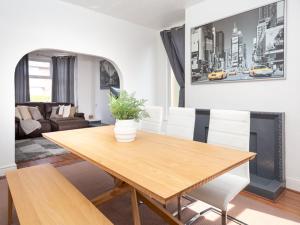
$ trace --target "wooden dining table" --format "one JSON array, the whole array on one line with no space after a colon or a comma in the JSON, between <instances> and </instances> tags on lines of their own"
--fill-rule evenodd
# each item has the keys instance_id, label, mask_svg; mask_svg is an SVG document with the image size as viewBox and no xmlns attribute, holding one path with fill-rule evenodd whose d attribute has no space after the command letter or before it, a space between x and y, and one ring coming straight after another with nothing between
<instances>
[{"instance_id":1,"label":"wooden dining table","mask_svg":"<svg viewBox=\"0 0 300 225\"><path fill-rule=\"evenodd\" d=\"M92 200L95 205L99 205L125 193L131 192L131 203L134 225L141 225L138 202L141 201L153 210L159 215L169 224L184 224L180 220L172 215L164 206L173 198L179 198L184 195L219 176L247 162L255 157L255 153L225 148L195 141L181 139L160 134L149 133L141 131L137 131L137 136L135 141L128 143L121 143L116 141L114 135L113 126L102 126L104 127L89 128L56 132L44 133L43 136L83 159L95 165L105 171L113 177L115 181L115 187L104 193L99 193L100 195Z\"/></svg>"}]
</instances>

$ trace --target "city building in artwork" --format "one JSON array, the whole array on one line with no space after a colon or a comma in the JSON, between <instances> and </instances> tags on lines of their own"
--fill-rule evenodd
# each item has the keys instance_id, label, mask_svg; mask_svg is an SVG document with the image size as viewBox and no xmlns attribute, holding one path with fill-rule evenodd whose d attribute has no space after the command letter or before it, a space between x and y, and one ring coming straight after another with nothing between
<instances>
[{"instance_id":1,"label":"city building in artwork","mask_svg":"<svg viewBox=\"0 0 300 225\"><path fill-rule=\"evenodd\" d=\"M284 35L285 5L285 1L280 1L225 19L191 29L191 67L192 83L219 80L251 80L263 78L284 78Z\"/></svg>"}]
</instances>

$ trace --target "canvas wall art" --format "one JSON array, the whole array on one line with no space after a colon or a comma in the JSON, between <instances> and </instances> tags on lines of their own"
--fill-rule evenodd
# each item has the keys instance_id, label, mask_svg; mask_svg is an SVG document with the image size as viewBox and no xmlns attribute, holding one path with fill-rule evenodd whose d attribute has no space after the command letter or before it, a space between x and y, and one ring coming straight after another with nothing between
<instances>
[{"instance_id":1,"label":"canvas wall art","mask_svg":"<svg viewBox=\"0 0 300 225\"><path fill-rule=\"evenodd\" d=\"M281 0L243 13L200 26L191 29L191 80L192 84L212 82L239 81L247 81L263 79L269 80L286 78L284 72L285 64L284 60L285 38L285 1Z\"/></svg>"},{"instance_id":2,"label":"canvas wall art","mask_svg":"<svg viewBox=\"0 0 300 225\"><path fill-rule=\"evenodd\" d=\"M110 89L111 87L120 88L120 82L118 73L116 69L110 62L106 60L102 60L101 62L100 60L100 89Z\"/></svg>"}]
</instances>

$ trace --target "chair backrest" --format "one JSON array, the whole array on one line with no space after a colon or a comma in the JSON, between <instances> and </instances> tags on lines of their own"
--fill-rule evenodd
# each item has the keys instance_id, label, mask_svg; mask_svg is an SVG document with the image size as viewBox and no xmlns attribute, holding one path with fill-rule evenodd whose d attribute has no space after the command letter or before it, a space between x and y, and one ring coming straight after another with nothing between
<instances>
[{"instance_id":1,"label":"chair backrest","mask_svg":"<svg viewBox=\"0 0 300 225\"><path fill-rule=\"evenodd\" d=\"M163 116L163 108L159 106L149 106L145 107L145 109L148 113L150 117L142 119L140 123L140 129L144 131L155 133L161 133Z\"/></svg>"},{"instance_id":2,"label":"chair backrest","mask_svg":"<svg viewBox=\"0 0 300 225\"><path fill-rule=\"evenodd\" d=\"M167 135L190 140L193 140L194 135L195 117L195 110L196 109L192 108L171 107L170 106L169 111L166 132Z\"/></svg>"},{"instance_id":3,"label":"chair backrest","mask_svg":"<svg viewBox=\"0 0 300 225\"><path fill-rule=\"evenodd\" d=\"M207 143L245 151L249 151L250 133L250 112L246 111L221 110L211 109L210 112L210 118L209 125L208 138ZM235 169L229 172L249 179L249 163L246 163Z\"/></svg>"}]
</instances>

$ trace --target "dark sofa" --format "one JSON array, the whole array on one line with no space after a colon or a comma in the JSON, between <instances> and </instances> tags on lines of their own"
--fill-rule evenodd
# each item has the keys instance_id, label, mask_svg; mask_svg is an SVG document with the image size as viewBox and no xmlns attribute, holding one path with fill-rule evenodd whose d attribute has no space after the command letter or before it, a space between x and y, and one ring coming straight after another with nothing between
<instances>
[{"instance_id":1,"label":"dark sofa","mask_svg":"<svg viewBox=\"0 0 300 225\"><path fill-rule=\"evenodd\" d=\"M28 103L24 103L16 104L16 106L21 105L25 106L38 107L44 119L38 120L41 124L41 129L37 130L32 133L28 135L25 134L20 126L19 118L15 118L15 137L16 139L20 139L38 137L43 133L54 131L68 130L73 129L85 128L89 126L88 120L87 122L84 117L84 113L76 113L74 117L75 118L51 118L50 120L50 116L52 111L52 107L60 105L70 105L70 103L54 103L34 102L30 102Z\"/></svg>"}]
</instances>

